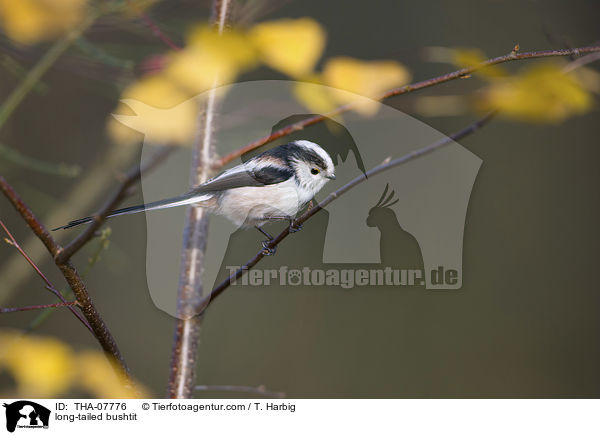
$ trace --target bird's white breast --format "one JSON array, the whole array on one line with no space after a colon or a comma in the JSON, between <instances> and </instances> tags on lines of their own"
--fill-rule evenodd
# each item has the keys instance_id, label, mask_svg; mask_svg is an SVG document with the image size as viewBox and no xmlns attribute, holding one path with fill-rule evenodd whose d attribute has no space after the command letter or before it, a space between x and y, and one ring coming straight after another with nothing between
<instances>
[{"instance_id":1,"label":"bird's white breast","mask_svg":"<svg viewBox=\"0 0 600 435\"><path fill-rule=\"evenodd\" d=\"M284 182L272 185L253 187L243 187L232 189L224 193L215 212L225 216L238 226L262 225L270 217L294 217L302 206L311 199L308 194L299 189L293 178Z\"/></svg>"}]
</instances>

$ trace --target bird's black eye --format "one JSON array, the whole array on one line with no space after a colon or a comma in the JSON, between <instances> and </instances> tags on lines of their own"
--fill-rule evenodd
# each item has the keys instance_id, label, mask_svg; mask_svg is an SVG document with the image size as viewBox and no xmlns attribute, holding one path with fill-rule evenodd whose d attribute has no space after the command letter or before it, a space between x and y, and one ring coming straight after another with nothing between
<instances>
[{"instance_id":1,"label":"bird's black eye","mask_svg":"<svg viewBox=\"0 0 600 435\"><path fill-rule=\"evenodd\" d=\"M310 172L311 172L311 174L315 175L319 174L319 170L315 168L312 168Z\"/></svg>"}]
</instances>

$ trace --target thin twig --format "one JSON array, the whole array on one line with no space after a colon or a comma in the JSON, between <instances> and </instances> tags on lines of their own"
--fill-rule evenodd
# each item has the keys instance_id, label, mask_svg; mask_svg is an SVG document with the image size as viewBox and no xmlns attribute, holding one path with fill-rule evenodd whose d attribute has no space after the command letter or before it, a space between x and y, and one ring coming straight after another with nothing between
<instances>
[{"instance_id":1,"label":"thin twig","mask_svg":"<svg viewBox=\"0 0 600 435\"><path fill-rule=\"evenodd\" d=\"M64 177L73 178L78 176L81 172L81 167L77 165L73 165L62 162L54 163L32 158L10 147L0 143L0 158L1 158L17 165L42 173Z\"/></svg>"},{"instance_id":2,"label":"thin twig","mask_svg":"<svg viewBox=\"0 0 600 435\"><path fill-rule=\"evenodd\" d=\"M84 280L87 275L99 259L102 251L108 248L108 236L111 232L111 228L107 228L101 231L98 246L95 251L90 257L81 275ZM42 312L33 319L26 328L29 333L39 326L53 313L53 309L47 309ZM60 293L66 297L70 297L73 295L72 291L69 289Z\"/></svg>"},{"instance_id":3,"label":"thin twig","mask_svg":"<svg viewBox=\"0 0 600 435\"><path fill-rule=\"evenodd\" d=\"M155 36L156 36L164 43L173 50L178 51L182 48L179 46L160 29L159 25L154 22L147 12L140 9L139 14L142 20L151 30ZM135 6L131 0L127 0L131 7L135 8Z\"/></svg>"},{"instance_id":4,"label":"thin twig","mask_svg":"<svg viewBox=\"0 0 600 435\"><path fill-rule=\"evenodd\" d=\"M48 279L31 259L24 251L18 243L12 234L5 225L0 218L0 225L8 236L10 240L5 240L5 241L15 247L19 252L27 261L41 278L45 283L47 287L53 287L51 283Z\"/></svg>"},{"instance_id":5,"label":"thin twig","mask_svg":"<svg viewBox=\"0 0 600 435\"><path fill-rule=\"evenodd\" d=\"M191 206L187 212L182 247L182 257L177 302L177 316L171 359L168 389L168 397L173 398L192 398L195 384L195 372L201 328L201 317L196 315L203 309L201 304L204 298L204 290L202 277L208 232L209 215L207 211L201 207ZM202 107L197 130L198 135L192 156L190 184L192 188L205 182L210 177L213 152L213 140L218 101L216 87L218 81L215 75L213 85ZM214 0L211 22L217 33L222 34L229 24L232 0Z\"/></svg>"},{"instance_id":6,"label":"thin twig","mask_svg":"<svg viewBox=\"0 0 600 435\"><path fill-rule=\"evenodd\" d=\"M568 73L576 69L589 64L596 61L600 60L600 52L596 52L579 58L574 60L565 66L562 70L564 73Z\"/></svg>"},{"instance_id":7,"label":"thin twig","mask_svg":"<svg viewBox=\"0 0 600 435\"><path fill-rule=\"evenodd\" d=\"M286 394L283 392L276 392L265 389L267 388L263 385L259 385L258 387L245 386L229 385L197 385L195 388L196 391L202 391L233 392L239 392L246 393L255 394L266 397L279 398L285 398Z\"/></svg>"},{"instance_id":8,"label":"thin twig","mask_svg":"<svg viewBox=\"0 0 600 435\"><path fill-rule=\"evenodd\" d=\"M60 300L64 303L68 303L64 297L52 284L22 248L0 218L0 225L8 236L10 240L7 240L10 244L16 248L19 253L23 256L45 283L45 288L54 294ZM85 327L93 333L91 326L85 318L81 314L81 313L72 307L69 307L70 311L84 324Z\"/></svg>"},{"instance_id":9,"label":"thin twig","mask_svg":"<svg viewBox=\"0 0 600 435\"><path fill-rule=\"evenodd\" d=\"M0 313L4 314L5 313L28 311L42 309L50 308L67 307L72 308L70 307L79 305L78 301L71 301L67 302L52 304L48 304L28 306L9 308L0 308Z\"/></svg>"},{"instance_id":10,"label":"thin twig","mask_svg":"<svg viewBox=\"0 0 600 435\"><path fill-rule=\"evenodd\" d=\"M130 166L128 162L135 161L133 157L137 152L134 147L126 147L113 145L101 158L95 161L94 165L87 169L78 180L71 191L62 198L60 202L71 205L67 207L61 206L51 209L45 218L46 222L54 223L62 223L84 213L90 209L96 210L99 198L104 198L106 186L114 181L114 175L105 168L123 167L123 172ZM0 292L0 305L5 305L14 291L27 279L28 269L21 266L21 259L16 254L0 265L0 276L2 276L2 292ZM44 245L40 244L36 234L30 233L22 244L23 248L34 261L39 264L46 260L47 251ZM138 164L140 159L136 157Z\"/></svg>"},{"instance_id":11,"label":"thin twig","mask_svg":"<svg viewBox=\"0 0 600 435\"><path fill-rule=\"evenodd\" d=\"M155 36L156 36L164 43L172 49L178 51L182 49L168 37L160 28L150 17L147 13L142 11L140 15L145 24L150 28Z\"/></svg>"},{"instance_id":12,"label":"thin twig","mask_svg":"<svg viewBox=\"0 0 600 435\"><path fill-rule=\"evenodd\" d=\"M415 91L468 76L474 72L490 66L512 61L527 59L563 56L580 55L589 53L600 52L600 46L589 46L578 48L527 52L523 53L511 52L510 54L489 59L479 64L465 68L430 79L403 86L388 91L373 99L379 101L395 96ZM212 167L218 169L244 154L282 137L303 129L308 126L322 122L352 109L355 104L351 103L341 106L324 115L317 115L295 123L275 131L268 135L254 141L218 159Z\"/></svg>"},{"instance_id":13,"label":"thin twig","mask_svg":"<svg viewBox=\"0 0 600 435\"><path fill-rule=\"evenodd\" d=\"M351 189L375 175L428 154L438 149L448 145L475 132L485 125L498 113L494 111L487 114L483 117L460 131L431 144L413 151L401 157L384 162L352 180L334 192L330 194L319 204L305 211L300 217L295 220L294 225L299 226L305 222L329 204ZM213 289L210 295L205 298L202 305L206 308L211 303L231 285L250 269L254 267L265 255L265 249L261 249L258 253L243 266ZM289 227L287 227L264 248L273 249L290 234Z\"/></svg>"},{"instance_id":14,"label":"thin twig","mask_svg":"<svg viewBox=\"0 0 600 435\"><path fill-rule=\"evenodd\" d=\"M112 356L120 365L121 370L126 374L128 373L127 366L115 341L104 321L96 309L84 283L73 265L69 261L57 265L74 293L84 315L92 329L94 335L106 353ZM0 189L19 213L33 232L42 242L53 257L55 258L62 248L52 237L47 230L41 223L8 182L0 175Z\"/></svg>"},{"instance_id":15,"label":"thin twig","mask_svg":"<svg viewBox=\"0 0 600 435\"><path fill-rule=\"evenodd\" d=\"M94 220L87 228L68 244L58 252L55 258L56 264L61 264L67 261L93 237L105 221L108 214L115 209L120 202L127 197L129 188L138 181L141 175L154 168L164 160L173 150L173 146L165 146L158 151L144 163L133 167L126 173L117 190L93 216Z\"/></svg>"}]
</instances>

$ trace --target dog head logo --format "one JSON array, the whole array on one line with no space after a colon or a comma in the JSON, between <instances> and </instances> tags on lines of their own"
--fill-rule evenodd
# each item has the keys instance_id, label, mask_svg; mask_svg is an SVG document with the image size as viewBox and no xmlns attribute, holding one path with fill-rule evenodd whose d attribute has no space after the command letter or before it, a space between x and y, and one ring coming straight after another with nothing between
<instances>
[{"instance_id":1,"label":"dog head logo","mask_svg":"<svg viewBox=\"0 0 600 435\"><path fill-rule=\"evenodd\" d=\"M6 427L9 432L14 432L17 427L22 428L48 428L50 415L50 410L43 406L31 401L22 400L8 404L4 403L6 418Z\"/></svg>"}]
</instances>

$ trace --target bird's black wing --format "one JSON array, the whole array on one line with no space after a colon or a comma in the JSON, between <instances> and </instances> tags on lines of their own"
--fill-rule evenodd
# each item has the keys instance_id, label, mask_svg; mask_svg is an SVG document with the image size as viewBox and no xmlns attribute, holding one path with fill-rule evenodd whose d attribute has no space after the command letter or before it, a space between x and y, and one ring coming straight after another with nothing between
<instances>
[{"instance_id":1,"label":"bird's black wing","mask_svg":"<svg viewBox=\"0 0 600 435\"><path fill-rule=\"evenodd\" d=\"M281 183L291 178L294 174L292 169L286 167L266 166L261 168L245 169L237 167L224 172L192 190L194 194L223 191L235 188L246 187L256 187Z\"/></svg>"}]
</instances>

